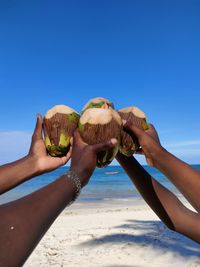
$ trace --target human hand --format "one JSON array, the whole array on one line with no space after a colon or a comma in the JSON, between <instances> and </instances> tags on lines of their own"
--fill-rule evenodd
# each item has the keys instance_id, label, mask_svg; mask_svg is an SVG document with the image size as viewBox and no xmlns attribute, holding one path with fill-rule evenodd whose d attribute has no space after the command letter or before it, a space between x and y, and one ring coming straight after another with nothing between
<instances>
[{"instance_id":1,"label":"human hand","mask_svg":"<svg viewBox=\"0 0 200 267\"><path fill-rule=\"evenodd\" d=\"M136 154L144 154L147 162L150 166L154 166L155 165L154 163L155 159L157 156L159 151L164 149L163 148L161 145L157 132L152 124L147 125L149 126L148 130L144 131L135 126L129 122L127 121L124 125L124 129L132 136L137 137L140 145L141 147L140 149L136 151Z\"/></svg>"},{"instance_id":2,"label":"human hand","mask_svg":"<svg viewBox=\"0 0 200 267\"><path fill-rule=\"evenodd\" d=\"M66 156L60 157L52 157L48 155L42 136L42 126L43 120L40 114L37 114L37 120L34 132L32 136L32 140L28 156L29 157L33 158L36 165L37 172L40 174L51 171L67 163L71 156L72 147L70 147L70 149Z\"/></svg>"},{"instance_id":3,"label":"human hand","mask_svg":"<svg viewBox=\"0 0 200 267\"><path fill-rule=\"evenodd\" d=\"M117 142L118 141L114 138L108 141L101 143L93 145L89 145L83 141L78 130L77 129L74 133L72 150L71 163L70 170L74 171L79 177L81 181L82 186L84 186L88 183L89 179L93 172L96 167L97 160L97 156L98 152L107 150L115 146Z\"/></svg>"}]
</instances>

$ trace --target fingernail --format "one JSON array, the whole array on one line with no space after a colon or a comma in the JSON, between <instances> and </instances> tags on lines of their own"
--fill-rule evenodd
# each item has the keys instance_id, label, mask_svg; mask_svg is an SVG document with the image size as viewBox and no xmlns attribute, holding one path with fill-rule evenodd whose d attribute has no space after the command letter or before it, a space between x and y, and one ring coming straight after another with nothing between
<instances>
[{"instance_id":1,"label":"fingernail","mask_svg":"<svg viewBox=\"0 0 200 267\"><path fill-rule=\"evenodd\" d=\"M122 123L124 126L127 122L128 121L123 119L122 122Z\"/></svg>"},{"instance_id":2,"label":"fingernail","mask_svg":"<svg viewBox=\"0 0 200 267\"><path fill-rule=\"evenodd\" d=\"M117 144L117 139L115 138L113 138L110 140L113 145Z\"/></svg>"}]
</instances>

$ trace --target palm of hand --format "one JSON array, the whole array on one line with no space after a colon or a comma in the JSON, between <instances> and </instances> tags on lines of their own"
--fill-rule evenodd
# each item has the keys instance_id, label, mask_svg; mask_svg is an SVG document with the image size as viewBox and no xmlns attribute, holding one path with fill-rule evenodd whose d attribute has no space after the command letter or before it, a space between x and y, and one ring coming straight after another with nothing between
<instances>
[{"instance_id":1,"label":"palm of hand","mask_svg":"<svg viewBox=\"0 0 200 267\"><path fill-rule=\"evenodd\" d=\"M42 119L40 115L39 114L37 121L35 129L32 137L32 141L29 153L29 156L34 157L36 160L37 168L40 173L42 173L50 171L55 169L65 164L69 159L71 155L71 148L70 150L66 156L60 158L56 157L52 157L47 154L46 148L44 142L42 138Z\"/></svg>"}]
</instances>

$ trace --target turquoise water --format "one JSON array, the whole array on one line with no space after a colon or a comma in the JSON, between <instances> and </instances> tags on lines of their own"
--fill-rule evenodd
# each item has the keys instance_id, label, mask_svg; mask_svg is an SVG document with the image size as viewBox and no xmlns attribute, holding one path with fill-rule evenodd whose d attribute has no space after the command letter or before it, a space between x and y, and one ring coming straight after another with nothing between
<instances>
[{"instance_id":1,"label":"turquoise water","mask_svg":"<svg viewBox=\"0 0 200 267\"><path fill-rule=\"evenodd\" d=\"M120 166L109 166L102 169L96 169L88 184L82 191L80 196L78 200L80 202L93 202L105 200L130 198L139 197L139 195L136 189L124 171ZM4 203L19 198L28 194L48 184L53 181L64 173L68 171L68 167L62 167L50 173L45 174L37 177L26 182L20 185L7 193L3 194L0 198L0 203ZM147 166L143 166L147 171L162 184L171 190L177 192L175 188L167 179L164 175L154 168ZM200 165L191 165L196 169L200 170Z\"/></svg>"}]
</instances>

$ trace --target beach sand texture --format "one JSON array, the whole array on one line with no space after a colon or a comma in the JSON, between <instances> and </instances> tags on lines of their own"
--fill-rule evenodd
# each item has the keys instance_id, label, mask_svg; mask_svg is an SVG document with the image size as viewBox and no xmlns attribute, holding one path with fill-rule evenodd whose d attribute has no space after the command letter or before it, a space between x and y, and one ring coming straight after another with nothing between
<instances>
[{"instance_id":1,"label":"beach sand texture","mask_svg":"<svg viewBox=\"0 0 200 267\"><path fill-rule=\"evenodd\" d=\"M116 202L104 204L79 204L75 204L68 208L61 214L41 241L24 266L27 267L34 267L39 266L46 267L50 266L59 267L63 267L67 266L72 267L78 266L91 267L101 266L102 267L152 267L156 266L165 267L182 267L186 266L191 267L200 266L200 246L196 243L181 235L167 229L164 225L145 203L141 200L129 200L122 202Z\"/></svg>"}]
</instances>

